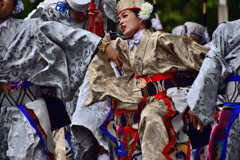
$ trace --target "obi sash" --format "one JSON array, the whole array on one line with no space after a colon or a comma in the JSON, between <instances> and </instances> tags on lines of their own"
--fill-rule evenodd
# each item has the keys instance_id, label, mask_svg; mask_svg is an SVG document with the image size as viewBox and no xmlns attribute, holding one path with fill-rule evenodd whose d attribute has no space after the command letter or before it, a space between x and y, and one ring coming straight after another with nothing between
<instances>
[{"instance_id":1,"label":"obi sash","mask_svg":"<svg viewBox=\"0 0 240 160\"><path fill-rule=\"evenodd\" d=\"M143 97L147 97L155 95L158 93L163 91L169 88L176 87L177 87L177 82L176 77L177 73L175 72L171 72L167 73L159 74L144 76L139 76L135 74L135 77L137 80L136 84L139 89L140 87Z\"/></svg>"},{"instance_id":2,"label":"obi sash","mask_svg":"<svg viewBox=\"0 0 240 160\"><path fill-rule=\"evenodd\" d=\"M143 97L140 104L139 105L139 115L141 115L141 111L145 108L146 104L147 97L152 96L159 100L161 100L161 99L165 101L169 112L165 115L163 117L164 121L166 125L169 129L169 142L164 148L162 152L162 153L168 160L172 160L173 159L169 156L173 151L174 146L176 139L176 134L171 123L172 118L176 115L179 114L174 109L172 106L170 98L166 96L166 89L173 87L177 87L177 82L175 78L176 78L177 73L173 72L169 72L171 73L166 73L153 75L149 76L139 76L135 75L136 80L137 79L141 79L141 82L145 82L147 82L146 83L145 87L144 84L145 83L141 83L140 88L142 86L144 86L142 89L141 89Z\"/></svg>"},{"instance_id":3,"label":"obi sash","mask_svg":"<svg viewBox=\"0 0 240 160\"><path fill-rule=\"evenodd\" d=\"M198 72L192 71L178 71L177 79L178 81L178 86L181 87L187 87L192 85L198 74Z\"/></svg>"},{"instance_id":4,"label":"obi sash","mask_svg":"<svg viewBox=\"0 0 240 160\"><path fill-rule=\"evenodd\" d=\"M4 83L0 83L0 91L5 94L6 94L11 91L12 92L13 92L17 89L29 87L29 86L33 85L32 83L28 81L22 80L22 81L11 83L10 84Z\"/></svg>"}]
</instances>

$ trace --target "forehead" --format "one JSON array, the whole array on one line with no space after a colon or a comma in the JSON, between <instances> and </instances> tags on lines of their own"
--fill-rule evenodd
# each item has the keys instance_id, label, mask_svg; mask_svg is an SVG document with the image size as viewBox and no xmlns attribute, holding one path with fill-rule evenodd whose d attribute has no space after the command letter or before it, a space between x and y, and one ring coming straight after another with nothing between
<instances>
[{"instance_id":1,"label":"forehead","mask_svg":"<svg viewBox=\"0 0 240 160\"><path fill-rule=\"evenodd\" d=\"M127 10L125 11L123 11L120 15L119 13L118 18L122 17L125 13L129 13L131 11Z\"/></svg>"},{"instance_id":2,"label":"forehead","mask_svg":"<svg viewBox=\"0 0 240 160\"><path fill-rule=\"evenodd\" d=\"M190 37L195 38L200 38L200 36L196 35L192 33L191 32Z\"/></svg>"},{"instance_id":3,"label":"forehead","mask_svg":"<svg viewBox=\"0 0 240 160\"><path fill-rule=\"evenodd\" d=\"M86 12L78 12L72 9L69 11L74 14L79 16L83 15L87 15L88 14L87 10Z\"/></svg>"}]
</instances>

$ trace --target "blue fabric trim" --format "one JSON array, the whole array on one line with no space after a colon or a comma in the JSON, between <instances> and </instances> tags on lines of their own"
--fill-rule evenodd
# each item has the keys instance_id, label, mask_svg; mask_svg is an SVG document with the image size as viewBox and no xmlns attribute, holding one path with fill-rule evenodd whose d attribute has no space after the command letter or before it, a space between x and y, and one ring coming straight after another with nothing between
<instances>
[{"instance_id":1,"label":"blue fabric trim","mask_svg":"<svg viewBox=\"0 0 240 160\"><path fill-rule=\"evenodd\" d=\"M70 6L67 14L68 18L67 21L70 22L72 21L71 15L70 14L71 8Z\"/></svg>"},{"instance_id":2,"label":"blue fabric trim","mask_svg":"<svg viewBox=\"0 0 240 160\"><path fill-rule=\"evenodd\" d=\"M34 84L28 81L23 81L22 85L21 83L21 88L25 88L30 86ZM11 83L8 85L15 85L10 87L12 88L10 89L14 89L17 88L17 84L20 82L13 82L15 83ZM0 85L3 84L5 83L0 83Z\"/></svg>"},{"instance_id":3,"label":"blue fabric trim","mask_svg":"<svg viewBox=\"0 0 240 160\"><path fill-rule=\"evenodd\" d=\"M240 76L236 75L237 76L232 76L228 77L227 81L230 82L236 81L240 81Z\"/></svg>"},{"instance_id":4,"label":"blue fabric trim","mask_svg":"<svg viewBox=\"0 0 240 160\"><path fill-rule=\"evenodd\" d=\"M104 122L99 128L103 133L104 134L108 136L115 144L116 145L114 149L114 150L116 154L116 155L121 156L126 156L126 152L124 148L124 146L122 142L123 141L119 141L120 143L120 147L116 138L117 137L115 137L112 135L111 134L104 126L104 125L110 118L113 115L112 110L112 98L110 101L110 112L108 116Z\"/></svg>"},{"instance_id":5,"label":"blue fabric trim","mask_svg":"<svg viewBox=\"0 0 240 160\"><path fill-rule=\"evenodd\" d=\"M48 154L48 152L46 150L46 146L45 141L39 129L38 129L36 124L34 120L28 112L25 106L21 105L18 105L18 107L28 120L29 122L36 131L39 137L44 149L44 151L47 157L49 157Z\"/></svg>"},{"instance_id":6,"label":"blue fabric trim","mask_svg":"<svg viewBox=\"0 0 240 160\"><path fill-rule=\"evenodd\" d=\"M200 148L197 148L195 153L194 156L194 160L197 160L200 150Z\"/></svg>"},{"instance_id":7,"label":"blue fabric trim","mask_svg":"<svg viewBox=\"0 0 240 160\"><path fill-rule=\"evenodd\" d=\"M71 134L70 129L71 129L69 125L64 128L66 129L65 138L66 140L70 146L71 150L72 158L72 160L75 160L74 156L73 158L74 153L73 152L73 148L71 140ZM64 101L63 100L63 102L64 102Z\"/></svg>"},{"instance_id":8,"label":"blue fabric trim","mask_svg":"<svg viewBox=\"0 0 240 160\"><path fill-rule=\"evenodd\" d=\"M228 124L226 128L226 132L225 134L224 141L223 145L222 152L220 160L225 160L226 156L227 145L228 141L228 137L231 126L233 123L235 119L236 119L240 112L240 104L234 103L225 103L224 106L228 106L236 108L235 109Z\"/></svg>"},{"instance_id":9,"label":"blue fabric trim","mask_svg":"<svg viewBox=\"0 0 240 160\"><path fill-rule=\"evenodd\" d=\"M199 37L200 37L200 42L202 39L204 37L196 33L192 32L190 33L194 35L195 35Z\"/></svg>"},{"instance_id":10,"label":"blue fabric trim","mask_svg":"<svg viewBox=\"0 0 240 160\"><path fill-rule=\"evenodd\" d=\"M67 127L64 129L66 129L65 138L69 144L71 143L70 138L70 130L69 126L65 126Z\"/></svg>"}]
</instances>

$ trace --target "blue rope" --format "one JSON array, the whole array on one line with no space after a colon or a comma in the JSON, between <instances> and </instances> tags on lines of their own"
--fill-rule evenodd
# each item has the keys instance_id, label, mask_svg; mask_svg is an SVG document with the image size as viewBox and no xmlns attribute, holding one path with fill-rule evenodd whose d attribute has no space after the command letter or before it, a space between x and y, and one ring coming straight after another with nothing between
<instances>
[{"instance_id":1,"label":"blue rope","mask_svg":"<svg viewBox=\"0 0 240 160\"><path fill-rule=\"evenodd\" d=\"M194 160L197 160L198 156L200 152L200 148L197 148L195 153L194 156Z\"/></svg>"},{"instance_id":2,"label":"blue rope","mask_svg":"<svg viewBox=\"0 0 240 160\"><path fill-rule=\"evenodd\" d=\"M58 1L56 5L55 10L60 12L63 13L66 11L67 7L66 3L59 1Z\"/></svg>"},{"instance_id":3,"label":"blue rope","mask_svg":"<svg viewBox=\"0 0 240 160\"><path fill-rule=\"evenodd\" d=\"M110 119L113 114L112 107L112 98L110 101L110 112L107 118L104 122L99 128L103 133L104 134L108 136L115 144L116 146L115 145L114 150L116 154L116 155L121 156L126 156L126 152L124 148L124 146L122 142L123 141L120 141L118 142L117 138L112 135L104 126L105 123Z\"/></svg>"},{"instance_id":4,"label":"blue rope","mask_svg":"<svg viewBox=\"0 0 240 160\"><path fill-rule=\"evenodd\" d=\"M36 123L35 122L34 118L29 114L26 107L22 105L18 105L18 107L28 120L32 127L34 128L40 139L40 143L41 142L44 149L44 153L45 153L47 157L49 157L48 155L48 151L45 149L47 148L44 137L43 136L41 133L41 132L38 128Z\"/></svg>"}]
</instances>

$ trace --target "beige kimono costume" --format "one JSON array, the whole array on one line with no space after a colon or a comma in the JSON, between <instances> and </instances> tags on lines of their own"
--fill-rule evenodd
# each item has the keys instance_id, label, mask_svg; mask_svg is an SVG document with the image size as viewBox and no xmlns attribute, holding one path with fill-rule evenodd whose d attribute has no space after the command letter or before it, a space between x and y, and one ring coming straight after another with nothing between
<instances>
[{"instance_id":1,"label":"beige kimono costume","mask_svg":"<svg viewBox=\"0 0 240 160\"><path fill-rule=\"evenodd\" d=\"M184 37L170 34L163 32L156 32L152 33L146 29L142 34L139 43L134 45L132 49L129 49L128 41L120 39L111 42L111 45L118 50L124 62L123 68L127 75L127 76L116 78L114 73L108 62L105 60L103 55L99 54L95 56L89 67L90 82L92 91L89 95L89 98L87 102L88 105L97 101L104 100L107 95L122 102L129 103L137 103L137 100L133 96L133 77L134 73L140 76L159 74L170 72L176 72L180 69L183 70L198 71L205 56L208 51L208 49ZM143 160L162 160L168 157L162 153L164 149L173 137L174 135L162 117L171 112L165 100L161 99L157 99L153 96L146 97L146 106L142 112L139 127L139 132L141 143ZM162 94L171 102L171 99L165 95L167 87L161 86L157 86L158 92ZM171 104L171 109L174 110L174 105Z\"/></svg>"}]
</instances>

